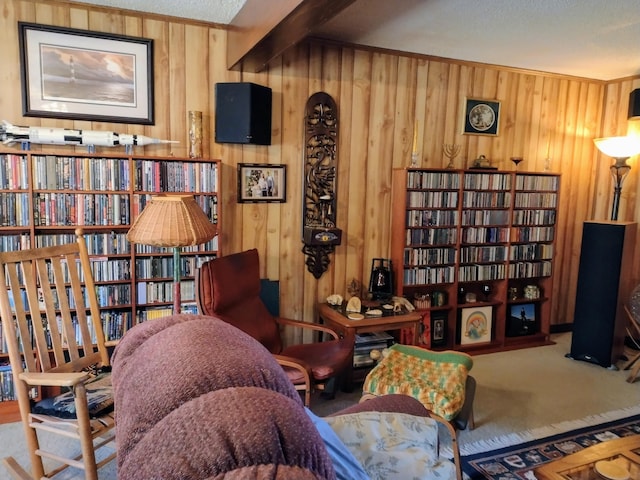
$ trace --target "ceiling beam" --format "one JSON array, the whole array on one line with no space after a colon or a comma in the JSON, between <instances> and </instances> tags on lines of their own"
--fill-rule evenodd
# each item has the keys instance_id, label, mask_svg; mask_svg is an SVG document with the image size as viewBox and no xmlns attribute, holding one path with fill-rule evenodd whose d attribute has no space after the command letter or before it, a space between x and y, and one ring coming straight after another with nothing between
<instances>
[{"instance_id":1,"label":"ceiling beam","mask_svg":"<svg viewBox=\"0 0 640 480\"><path fill-rule=\"evenodd\" d=\"M259 73L275 58L291 47L303 40L319 27L356 0L280 0L276 2L261 0L247 0L230 25L228 33L227 50L227 65L229 70L241 70Z\"/></svg>"}]
</instances>

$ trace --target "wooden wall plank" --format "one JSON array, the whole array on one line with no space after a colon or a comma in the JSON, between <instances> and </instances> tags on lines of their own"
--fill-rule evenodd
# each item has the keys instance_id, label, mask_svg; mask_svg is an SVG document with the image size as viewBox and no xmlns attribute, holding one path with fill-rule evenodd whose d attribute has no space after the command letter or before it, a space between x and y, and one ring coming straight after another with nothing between
<instances>
[{"instance_id":1,"label":"wooden wall plank","mask_svg":"<svg viewBox=\"0 0 640 480\"><path fill-rule=\"evenodd\" d=\"M203 148L207 156L222 159L221 226L221 251L227 253L257 247L261 257L261 273L281 283L281 310L284 315L310 321L315 302L334 292L346 295L347 285L356 278L367 290L372 257L388 256L391 212L390 169L409 165L414 127L417 123L420 167L444 167L448 163L441 152L444 142L462 145L455 166L466 166L483 153L497 167L512 170L511 155L526 157L518 169L540 171L548 169L562 174L556 249L557 261L554 286L551 324L572 322L582 223L587 219L606 220L610 214L612 187L608 169L613 160L597 152L591 139L596 136L640 134L639 122L627 122L626 115L629 91L640 87L640 77L606 82L411 55L403 55L314 42L297 46L259 75L226 70L227 31L214 26L157 16L150 18L130 12L40 0L17 0L4 6L0 35L7 61L0 77L1 91L13 93L0 98L4 118L16 124L113 130L179 140L179 146L156 145L138 151L151 155L187 154L186 114L189 109L204 111L206 135ZM146 37L154 40L156 125L145 126L22 117L17 37L18 20ZM302 160L302 120L308 95L324 89L338 101L340 120L338 226L343 229L343 243L332 257L329 271L318 281L307 271L301 242ZM216 82L252 81L273 88L272 146L248 146L214 143ZM236 204L237 163L285 164L288 170L287 203L266 205ZM496 99L502 103L499 135L462 135L462 113L465 97ZM620 220L632 221L640 218L638 157L631 159L633 168L623 190ZM287 332L288 342L303 339L298 333ZM46 149L64 153L71 147L61 146ZM640 280L637 266L632 281ZM640 247L636 248L634 259L640 259Z\"/></svg>"}]
</instances>

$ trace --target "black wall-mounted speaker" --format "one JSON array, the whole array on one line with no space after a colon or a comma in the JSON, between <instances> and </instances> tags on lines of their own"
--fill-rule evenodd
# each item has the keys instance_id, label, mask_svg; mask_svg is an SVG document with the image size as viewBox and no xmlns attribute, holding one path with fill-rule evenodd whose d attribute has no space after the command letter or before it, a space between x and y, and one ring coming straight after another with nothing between
<instances>
[{"instance_id":1,"label":"black wall-mounted speaker","mask_svg":"<svg viewBox=\"0 0 640 480\"><path fill-rule=\"evenodd\" d=\"M632 257L637 227L637 223L627 222L584 222L577 286L570 357L577 360L582 360L608 367L615 366L623 352L625 319L623 305L629 298L629 283L631 279Z\"/></svg>"},{"instance_id":2,"label":"black wall-mounted speaker","mask_svg":"<svg viewBox=\"0 0 640 480\"><path fill-rule=\"evenodd\" d=\"M239 82L235 83L217 83L215 87L215 142L220 143L271 145L271 137L272 90L267 87L247 82Z\"/></svg>"},{"instance_id":3,"label":"black wall-mounted speaker","mask_svg":"<svg viewBox=\"0 0 640 480\"><path fill-rule=\"evenodd\" d=\"M640 88L634 90L630 93L629 106L628 119L640 119Z\"/></svg>"}]
</instances>

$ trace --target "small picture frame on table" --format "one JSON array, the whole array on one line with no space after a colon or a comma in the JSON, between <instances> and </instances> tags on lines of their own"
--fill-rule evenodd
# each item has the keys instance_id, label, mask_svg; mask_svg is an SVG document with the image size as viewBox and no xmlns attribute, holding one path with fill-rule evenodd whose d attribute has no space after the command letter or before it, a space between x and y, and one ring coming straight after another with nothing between
<instances>
[{"instance_id":1,"label":"small picture frame on table","mask_svg":"<svg viewBox=\"0 0 640 480\"><path fill-rule=\"evenodd\" d=\"M500 111L500 102L493 100L486 100L467 98L465 104L463 130L463 134L472 134L497 136L498 134Z\"/></svg>"},{"instance_id":2,"label":"small picture frame on table","mask_svg":"<svg viewBox=\"0 0 640 480\"><path fill-rule=\"evenodd\" d=\"M286 202L286 165L282 164L258 164L240 163L237 168L238 184L238 190L237 199L238 203L255 203Z\"/></svg>"},{"instance_id":3,"label":"small picture frame on table","mask_svg":"<svg viewBox=\"0 0 640 480\"><path fill-rule=\"evenodd\" d=\"M460 344L463 345L486 343L490 342L492 338L492 322L493 306L483 306L481 307L474 307L464 308L461 310L460 335Z\"/></svg>"},{"instance_id":4,"label":"small picture frame on table","mask_svg":"<svg viewBox=\"0 0 640 480\"><path fill-rule=\"evenodd\" d=\"M431 317L431 343L433 347L442 346L446 344L446 337L447 323L448 313L434 312Z\"/></svg>"}]
</instances>

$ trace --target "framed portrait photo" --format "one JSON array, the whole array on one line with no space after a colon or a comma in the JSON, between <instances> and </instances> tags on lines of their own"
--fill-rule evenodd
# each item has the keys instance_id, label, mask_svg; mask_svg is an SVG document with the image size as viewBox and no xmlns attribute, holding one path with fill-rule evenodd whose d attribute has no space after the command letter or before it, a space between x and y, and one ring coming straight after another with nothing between
<instances>
[{"instance_id":1,"label":"framed portrait photo","mask_svg":"<svg viewBox=\"0 0 640 480\"><path fill-rule=\"evenodd\" d=\"M463 134L498 135L500 111L500 102L492 100L484 100L467 98L465 104Z\"/></svg>"},{"instance_id":2,"label":"framed portrait photo","mask_svg":"<svg viewBox=\"0 0 640 480\"><path fill-rule=\"evenodd\" d=\"M252 164L242 163L238 165L238 194L237 199L239 203L280 202L286 202L286 165L280 164Z\"/></svg>"},{"instance_id":3,"label":"framed portrait photo","mask_svg":"<svg viewBox=\"0 0 640 480\"><path fill-rule=\"evenodd\" d=\"M463 308L461 311L460 336L460 344L465 345L490 342L492 338L492 322L493 306L483 306L481 307L475 307Z\"/></svg>"},{"instance_id":4,"label":"framed portrait photo","mask_svg":"<svg viewBox=\"0 0 640 480\"><path fill-rule=\"evenodd\" d=\"M30 116L121 123L154 124L153 65L153 40L119 35L31 23L19 22L19 30L23 115Z\"/></svg>"}]
</instances>

